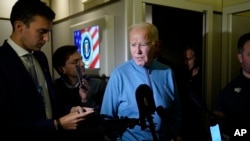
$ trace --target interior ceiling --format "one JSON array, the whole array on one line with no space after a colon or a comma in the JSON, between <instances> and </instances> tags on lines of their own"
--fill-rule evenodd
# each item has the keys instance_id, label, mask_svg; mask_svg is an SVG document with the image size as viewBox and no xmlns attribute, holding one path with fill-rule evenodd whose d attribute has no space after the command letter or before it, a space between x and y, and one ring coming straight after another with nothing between
<instances>
[{"instance_id":1,"label":"interior ceiling","mask_svg":"<svg viewBox=\"0 0 250 141\"><path fill-rule=\"evenodd\" d=\"M239 16L243 16L250 17L250 10L247 11L236 13L233 15Z\"/></svg>"},{"instance_id":2,"label":"interior ceiling","mask_svg":"<svg viewBox=\"0 0 250 141\"><path fill-rule=\"evenodd\" d=\"M238 5L241 5L245 3L246 4L248 4L250 1L250 0L218 0L222 2L222 10L223 8L224 7L237 6L238 8L239 11L240 9ZM250 15L250 8L247 10L235 13L232 15L240 16L244 16L249 17ZM217 0L213 1L215 2Z\"/></svg>"}]
</instances>

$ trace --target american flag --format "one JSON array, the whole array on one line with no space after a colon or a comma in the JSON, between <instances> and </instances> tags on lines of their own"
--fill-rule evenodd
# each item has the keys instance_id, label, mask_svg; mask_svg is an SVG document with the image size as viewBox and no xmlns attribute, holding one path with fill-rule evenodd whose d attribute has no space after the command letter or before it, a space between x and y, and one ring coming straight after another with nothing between
<instances>
[{"instance_id":1,"label":"american flag","mask_svg":"<svg viewBox=\"0 0 250 141\"><path fill-rule=\"evenodd\" d=\"M78 48L78 50L81 54L83 58L83 62L85 63L85 68L88 69L99 69L100 67L100 54L99 49L100 51L99 42L99 26L93 26L78 30L77 29L74 33L74 42L75 44Z\"/></svg>"}]
</instances>

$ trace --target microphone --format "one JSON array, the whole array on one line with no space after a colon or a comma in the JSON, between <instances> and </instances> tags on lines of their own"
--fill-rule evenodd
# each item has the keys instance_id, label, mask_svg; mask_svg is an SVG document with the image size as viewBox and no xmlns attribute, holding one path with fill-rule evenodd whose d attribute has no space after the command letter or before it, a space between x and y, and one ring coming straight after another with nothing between
<instances>
[{"instance_id":1,"label":"microphone","mask_svg":"<svg viewBox=\"0 0 250 141\"><path fill-rule=\"evenodd\" d=\"M149 123L149 127L152 134L153 140L153 141L157 141L156 131L155 130L155 126L153 122L153 118L152 115L155 111L156 109L155 100L154 102L153 92L151 88L146 84L142 84L138 86L136 90L136 99L139 112L139 120L142 131L143 130L147 127L146 123L146 119Z\"/></svg>"},{"instance_id":2,"label":"microphone","mask_svg":"<svg viewBox=\"0 0 250 141\"><path fill-rule=\"evenodd\" d=\"M80 83L80 85L84 90L88 90L87 87L84 86L82 82L82 78L88 79L88 78L85 74L85 76L82 75L82 71L81 70L80 65L76 65L76 69L79 83Z\"/></svg>"},{"instance_id":3,"label":"microphone","mask_svg":"<svg viewBox=\"0 0 250 141\"><path fill-rule=\"evenodd\" d=\"M146 84L141 84L141 86L140 84L136 90L136 99L139 112L140 120L143 123L141 123L143 128L144 128L146 124L145 119L146 118L152 114L153 114L156 109L155 103L154 101L152 89Z\"/></svg>"}]
</instances>

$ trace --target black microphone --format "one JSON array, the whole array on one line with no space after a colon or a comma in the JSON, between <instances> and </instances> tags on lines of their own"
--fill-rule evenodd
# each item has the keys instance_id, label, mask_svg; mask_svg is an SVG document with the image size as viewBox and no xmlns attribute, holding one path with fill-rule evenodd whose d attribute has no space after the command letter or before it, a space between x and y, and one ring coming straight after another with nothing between
<instances>
[{"instance_id":1,"label":"black microphone","mask_svg":"<svg viewBox=\"0 0 250 141\"><path fill-rule=\"evenodd\" d=\"M77 64L76 68L78 79L79 82L81 87L85 90L88 90L87 87L85 87L82 83L82 78L88 79L89 78L85 75L84 77L82 74L82 72L79 64L78 66Z\"/></svg>"},{"instance_id":2,"label":"black microphone","mask_svg":"<svg viewBox=\"0 0 250 141\"><path fill-rule=\"evenodd\" d=\"M146 119L149 123L149 127L153 137L153 141L157 141L156 133L155 128L155 124L154 126L152 114L155 112L156 108L155 101L154 102L153 92L151 88L146 84L142 84L138 86L136 90L136 99L139 112L139 119L140 125L143 131L147 126L146 121Z\"/></svg>"},{"instance_id":3,"label":"black microphone","mask_svg":"<svg viewBox=\"0 0 250 141\"><path fill-rule=\"evenodd\" d=\"M156 108L153 96L153 92L151 88L146 84L141 84L141 86L140 84L136 90L136 99L139 112L139 117L143 123L142 122L142 127L144 127L143 125L147 124L145 123L144 123L145 118L146 118L155 112Z\"/></svg>"}]
</instances>

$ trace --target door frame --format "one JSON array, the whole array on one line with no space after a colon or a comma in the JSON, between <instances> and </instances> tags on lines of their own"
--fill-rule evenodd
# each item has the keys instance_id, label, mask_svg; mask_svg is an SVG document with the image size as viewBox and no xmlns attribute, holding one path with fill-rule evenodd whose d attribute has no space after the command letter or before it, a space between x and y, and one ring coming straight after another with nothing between
<instances>
[{"instance_id":1,"label":"door frame","mask_svg":"<svg viewBox=\"0 0 250 141\"><path fill-rule=\"evenodd\" d=\"M231 52L233 46L231 41L232 39L232 22L233 14L248 11L250 10L250 2L246 2L246 3L239 4L231 6L225 7L223 8L222 23L222 59L221 66L222 64L221 73L221 85L222 87L226 85L232 78L231 77L231 69L230 69L232 65L231 60L232 57Z\"/></svg>"},{"instance_id":2,"label":"door frame","mask_svg":"<svg viewBox=\"0 0 250 141\"><path fill-rule=\"evenodd\" d=\"M204 58L203 62L204 66L203 67L205 71L204 72L203 83L204 81L204 89L203 87L204 94L207 104L207 105L211 105L212 85L212 65L213 67L212 58L212 53L213 49L212 46L213 40L212 42L213 26L213 10L212 6L185 1L171 1L153 0L155 1L149 0L126 0L126 6L127 8L125 13L127 14L126 17L127 21L126 25L131 25L131 24L146 20L146 5L149 4L154 4L171 7L200 12L204 12L204 31L203 36L204 41L203 54ZM128 33L126 33L126 37L128 37ZM124 28L127 30L128 26ZM126 49L129 50L129 48Z\"/></svg>"}]
</instances>

